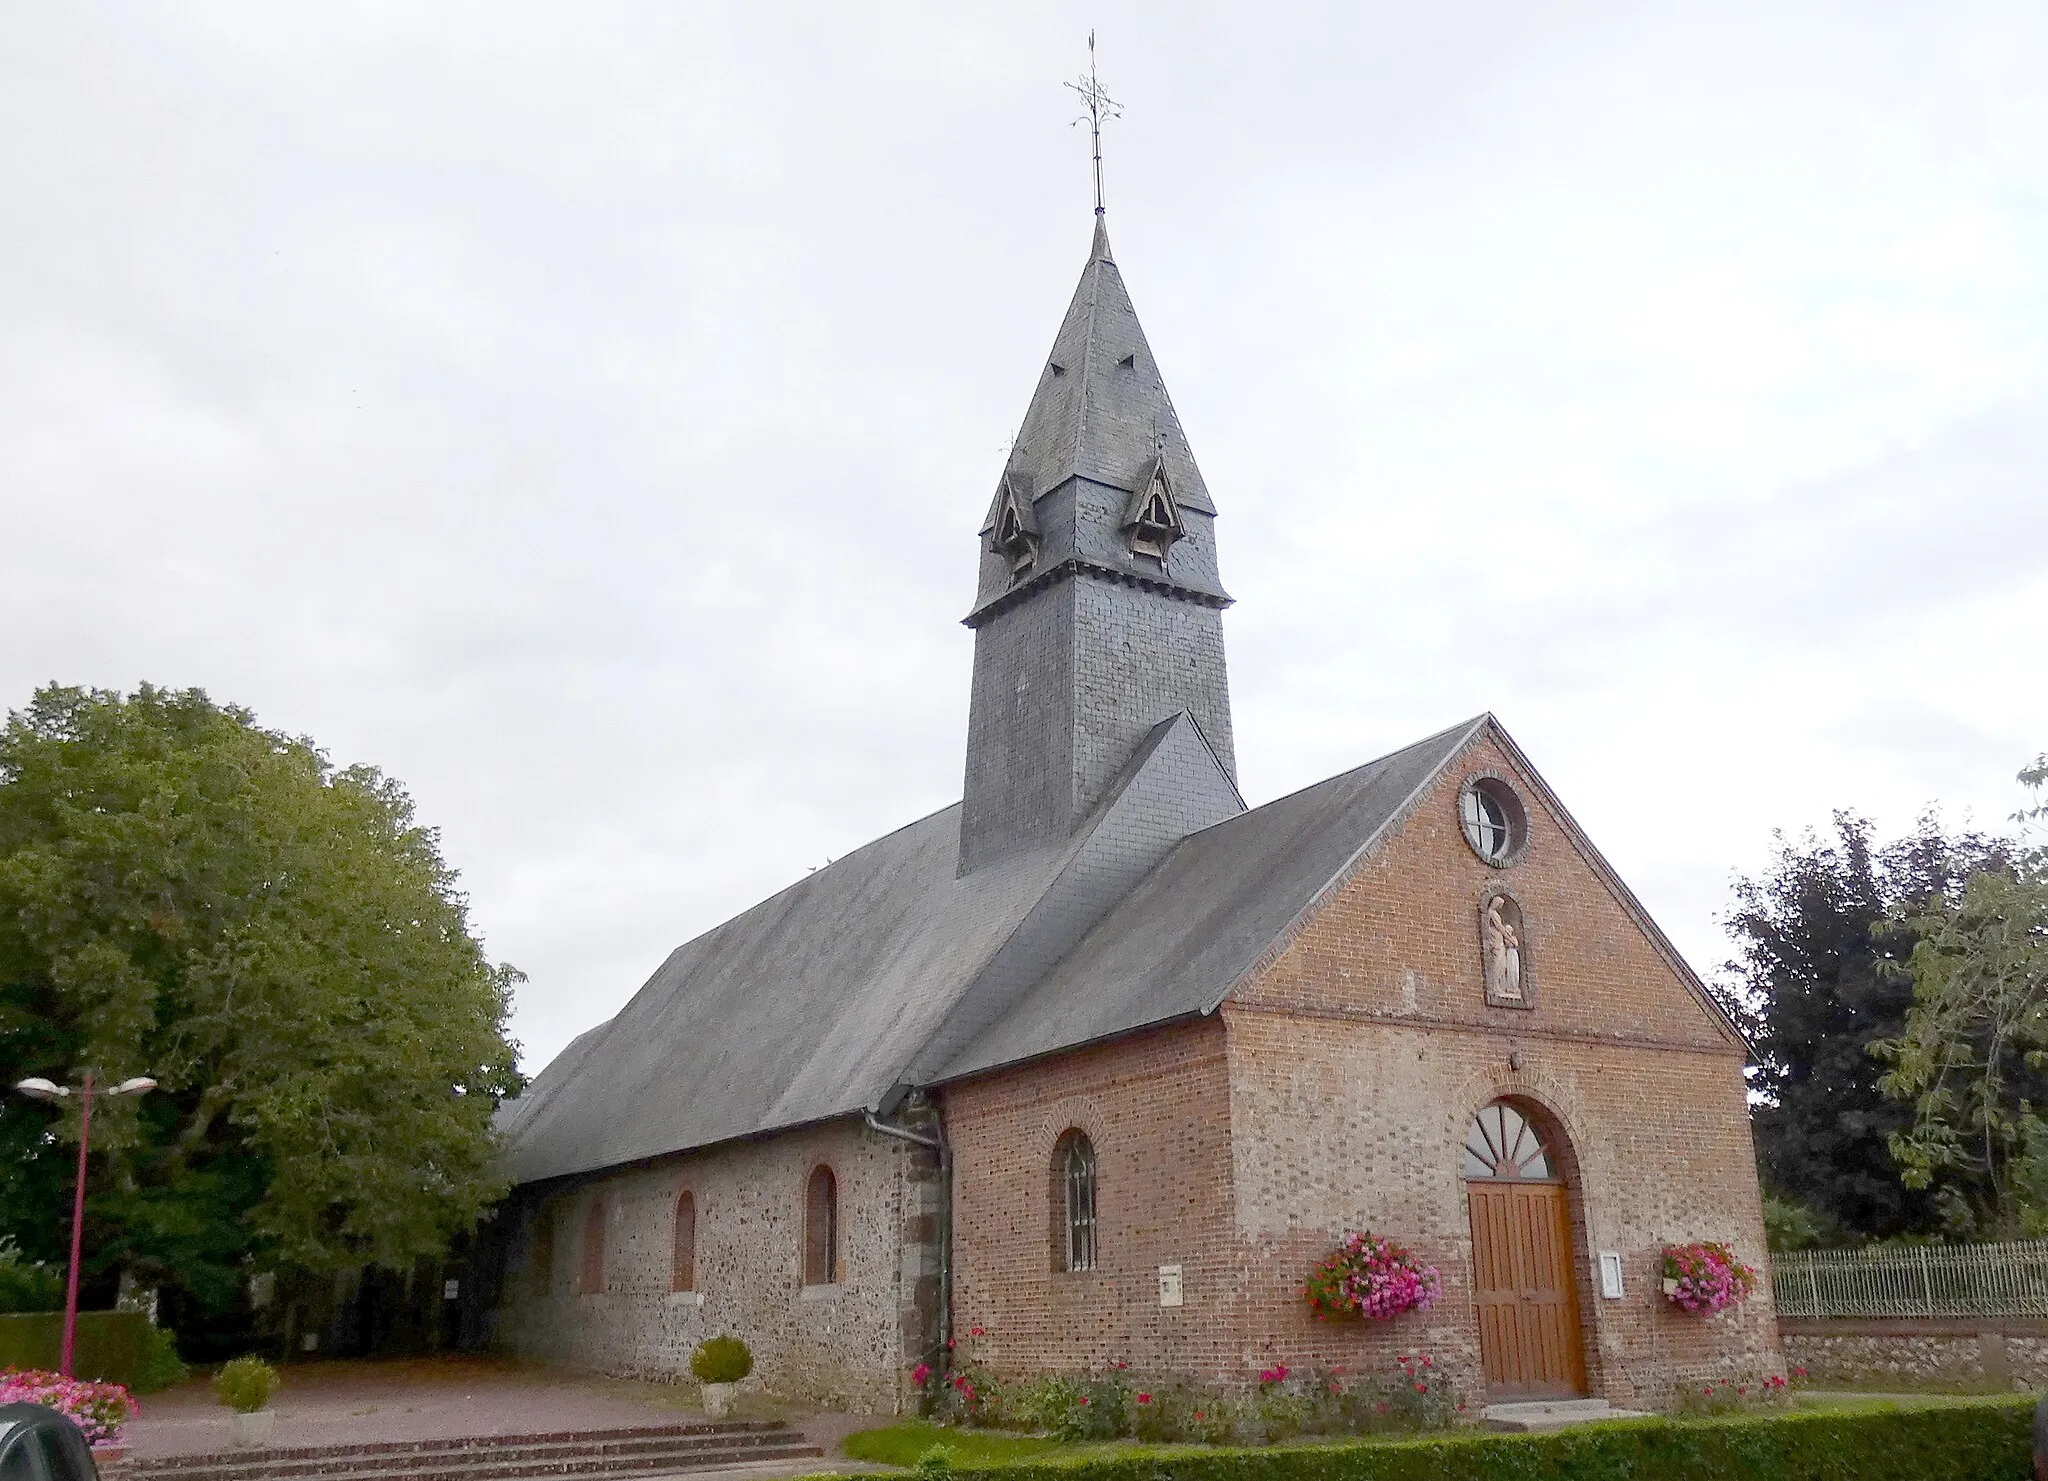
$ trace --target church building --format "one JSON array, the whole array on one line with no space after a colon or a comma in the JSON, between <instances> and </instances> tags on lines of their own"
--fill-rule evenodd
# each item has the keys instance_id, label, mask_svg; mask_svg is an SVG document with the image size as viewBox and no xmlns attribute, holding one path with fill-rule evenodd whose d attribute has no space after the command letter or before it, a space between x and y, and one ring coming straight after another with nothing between
<instances>
[{"instance_id":1,"label":"church building","mask_svg":"<svg viewBox=\"0 0 2048 1481\"><path fill-rule=\"evenodd\" d=\"M1497 720L1482 714L1257 809L1239 796L1224 643L1217 515L1098 218L1087 262L975 539L974 662L962 801L883 836L675 950L620 1013L570 1044L501 1115L512 1194L495 1222L496 1340L510 1351L613 1373L685 1377L697 1342L730 1331L752 1346L762 1387L796 1400L884 1412L912 1407L911 1369L961 1343L997 1374L1132 1372L1242 1389L1273 1364L1369 1371L1427 1352L1472 1402L1575 1395L1666 1408L1680 1384L1783 1372L1767 1287L1711 1318L1677 1310L1661 1288L1665 1246L1719 1240L1759 1269L1766 1257L1738 1031ZM1309 1270L1354 1230L1394 1239L1439 1271L1439 1299L1391 1320L1316 1321L1302 1297Z\"/></svg>"}]
</instances>

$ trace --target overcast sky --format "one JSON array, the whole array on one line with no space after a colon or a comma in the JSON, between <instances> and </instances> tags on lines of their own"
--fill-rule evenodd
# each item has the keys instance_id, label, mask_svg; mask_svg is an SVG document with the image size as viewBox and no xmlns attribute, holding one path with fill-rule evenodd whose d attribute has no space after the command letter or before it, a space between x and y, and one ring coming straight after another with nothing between
<instances>
[{"instance_id":1,"label":"overcast sky","mask_svg":"<svg viewBox=\"0 0 2048 1481\"><path fill-rule=\"evenodd\" d=\"M15 4L0 29L0 702L17 708L38 683L195 685L404 781L460 871L489 950L529 973L514 1022L531 1070L630 996L675 945L866 840L959 796L977 527L1088 247L1088 156L1069 92L1097 27L1104 84L1127 108L1106 142L1114 248L1217 504L1241 780L1256 804L1491 708L1702 972L1725 960L1730 876L1768 860L1772 836L1856 807L1893 833L1933 800L1954 820L1998 824L2021 800L2012 773L2048 743L2048 7L2014 4L873 5Z\"/></svg>"}]
</instances>

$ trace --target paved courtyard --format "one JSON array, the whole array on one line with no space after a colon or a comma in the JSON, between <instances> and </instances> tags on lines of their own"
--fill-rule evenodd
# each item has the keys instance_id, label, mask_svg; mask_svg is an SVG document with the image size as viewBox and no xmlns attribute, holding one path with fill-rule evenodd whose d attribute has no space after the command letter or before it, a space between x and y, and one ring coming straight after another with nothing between
<instances>
[{"instance_id":1,"label":"paved courtyard","mask_svg":"<svg viewBox=\"0 0 2048 1481\"><path fill-rule=\"evenodd\" d=\"M694 1387L618 1380L484 1358L451 1356L433 1358L320 1362L288 1366L272 1405L279 1415L273 1446L287 1447L636 1427L702 1419ZM137 1459L199 1454L230 1449L228 1415L202 1377L141 1400L142 1412L127 1428L126 1437ZM888 1421L881 1418L784 1410L764 1400L742 1398L741 1418L783 1418L827 1451L826 1459L755 1470L758 1475L844 1468L836 1447L846 1433Z\"/></svg>"}]
</instances>

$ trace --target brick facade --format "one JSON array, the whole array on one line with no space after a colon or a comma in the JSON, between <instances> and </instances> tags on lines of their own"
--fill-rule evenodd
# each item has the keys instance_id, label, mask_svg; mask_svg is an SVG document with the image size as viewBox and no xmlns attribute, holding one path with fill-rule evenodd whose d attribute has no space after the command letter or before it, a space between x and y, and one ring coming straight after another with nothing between
<instances>
[{"instance_id":1,"label":"brick facade","mask_svg":"<svg viewBox=\"0 0 2048 1481\"><path fill-rule=\"evenodd\" d=\"M1006 1371L1080 1370L1115 1361L1242 1384L1270 1362L1374 1368L1406 1350L1429 1350L1478 1393L1478 1335L1470 1282L1471 1241L1459 1158L1469 1116L1492 1098L1515 1097L1545 1131L1570 1186L1582 1330L1592 1393L1623 1403L1661 1406L1682 1382L1781 1370L1767 1291L1711 1320L1673 1312L1660 1297L1658 1259L1664 1243L1723 1238L1760 1268L1765 1248L1738 1042L1696 997L1509 755L1482 740L1213 1016L951 1087L944 1106L956 1150L956 1310L989 1330L979 1357ZM1440 1266L1445 1294L1432 1311L1387 1325L1331 1326L1310 1320L1298 1297L1301 1276L1348 1229L1391 1234ZM1053 1146L1070 1125L1088 1132L1099 1155L1099 1268L1083 1277L1052 1269ZM1544 992L1534 1009L1488 1007L1481 974L1476 910L1497 882L1516 892ZM1464 845L1455 810L1464 777L1482 770L1513 778L1530 811L1527 851L1505 871L1490 870ZM1598 1251L1623 1255L1624 1297L1602 1300L1594 1286ZM1182 1266L1185 1306L1159 1308L1158 1266Z\"/></svg>"}]
</instances>

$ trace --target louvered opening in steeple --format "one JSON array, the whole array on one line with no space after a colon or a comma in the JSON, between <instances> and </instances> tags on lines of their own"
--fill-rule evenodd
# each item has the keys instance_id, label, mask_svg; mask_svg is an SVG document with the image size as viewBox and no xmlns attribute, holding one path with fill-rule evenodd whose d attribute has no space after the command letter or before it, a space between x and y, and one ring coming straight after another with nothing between
<instances>
[{"instance_id":1,"label":"louvered opening in steeple","mask_svg":"<svg viewBox=\"0 0 2048 1481\"><path fill-rule=\"evenodd\" d=\"M1021 492L1014 477L1005 476L991 538L991 547L1005 559L1013 582L1029 572L1035 561L1039 542L1030 499Z\"/></svg>"},{"instance_id":2,"label":"louvered opening in steeple","mask_svg":"<svg viewBox=\"0 0 2048 1481\"><path fill-rule=\"evenodd\" d=\"M1133 554L1157 562L1163 570L1173 544L1184 536L1185 530L1163 461L1155 459L1130 505L1124 525Z\"/></svg>"}]
</instances>

